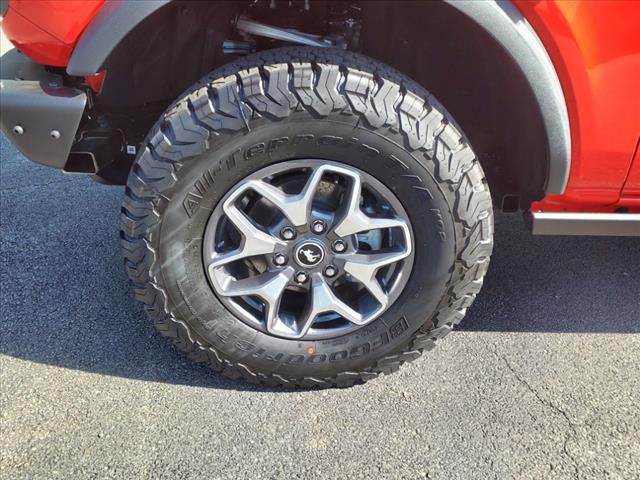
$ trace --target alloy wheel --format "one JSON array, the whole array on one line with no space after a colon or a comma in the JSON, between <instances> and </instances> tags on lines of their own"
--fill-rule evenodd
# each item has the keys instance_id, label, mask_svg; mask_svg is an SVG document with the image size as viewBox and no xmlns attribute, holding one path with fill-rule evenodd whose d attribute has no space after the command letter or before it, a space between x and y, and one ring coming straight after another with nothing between
<instances>
[{"instance_id":1,"label":"alloy wheel","mask_svg":"<svg viewBox=\"0 0 640 480\"><path fill-rule=\"evenodd\" d=\"M232 188L214 209L206 227L203 246L203 259L210 285L225 306L254 328L275 336L293 339L312 339L333 338L369 324L389 308L402 292L413 267L413 239L409 217L395 195L378 180L360 169L342 163L310 159L284 162L261 169Z\"/></svg>"}]
</instances>

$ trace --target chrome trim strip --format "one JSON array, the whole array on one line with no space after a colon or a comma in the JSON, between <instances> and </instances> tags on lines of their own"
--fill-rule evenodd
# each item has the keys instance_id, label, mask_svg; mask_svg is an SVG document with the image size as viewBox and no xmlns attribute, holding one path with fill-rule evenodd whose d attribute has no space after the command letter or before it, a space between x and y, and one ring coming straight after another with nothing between
<instances>
[{"instance_id":1,"label":"chrome trim strip","mask_svg":"<svg viewBox=\"0 0 640 480\"><path fill-rule=\"evenodd\" d=\"M539 105L548 141L549 159L549 176L545 191L549 194L560 194L564 192L569 176L571 161L571 134L568 114L564 96L558 76L546 50L533 28L511 2L506 0L476 1L464 1L446 0L447 3L473 20L494 38L514 60L526 78Z\"/></svg>"},{"instance_id":2,"label":"chrome trim strip","mask_svg":"<svg viewBox=\"0 0 640 480\"><path fill-rule=\"evenodd\" d=\"M625 236L640 236L640 214L616 213L585 213L563 212L531 212L525 217L532 233L536 235L580 235Z\"/></svg>"}]
</instances>

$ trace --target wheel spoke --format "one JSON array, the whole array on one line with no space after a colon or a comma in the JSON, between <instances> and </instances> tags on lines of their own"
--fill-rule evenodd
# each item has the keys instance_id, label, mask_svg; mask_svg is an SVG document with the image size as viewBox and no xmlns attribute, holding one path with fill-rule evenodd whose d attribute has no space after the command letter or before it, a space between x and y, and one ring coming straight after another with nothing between
<instances>
[{"instance_id":1,"label":"wheel spoke","mask_svg":"<svg viewBox=\"0 0 640 480\"><path fill-rule=\"evenodd\" d=\"M398 218L378 218L370 217L360 210L360 202L362 186L359 177L351 177L352 180L349 192L349 196L339 222L334 228L335 234L341 237L345 237L365 231L378 229L382 229L399 227L408 232L408 228L406 222Z\"/></svg>"},{"instance_id":2,"label":"wheel spoke","mask_svg":"<svg viewBox=\"0 0 640 480\"><path fill-rule=\"evenodd\" d=\"M399 261L405 258L410 254L407 250L399 251L365 254L356 254L344 256L345 261L344 270L364 285L384 309L388 306L388 296L384 291L376 277L377 271L381 268Z\"/></svg>"},{"instance_id":3,"label":"wheel spoke","mask_svg":"<svg viewBox=\"0 0 640 480\"><path fill-rule=\"evenodd\" d=\"M274 204L288 219L292 225L297 226L305 225L308 221L313 200L319 184L326 169L321 167L313 170L303 189L299 194L291 195L286 194L278 188L262 180L254 180L249 183L249 187Z\"/></svg>"},{"instance_id":4,"label":"wheel spoke","mask_svg":"<svg viewBox=\"0 0 640 480\"><path fill-rule=\"evenodd\" d=\"M220 289L218 293L223 296L233 297L240 296L256 296L265 302L265 319L267 330L270 330L277 318L281 299L285 289L294 274L294 268L288 267L278 272L266 272L259 275L240 280L233 279L231 276L227 276L219 285Z\"/></svg>"},{"instance_id":5,"label":"wheel spoke","mask_svg":"<svg viewBox=\"0 0 640 480\"><path fill-rule=\"evenodd\" d=\"M274 252L278 246L285 246L284 242L261 230L255 226L247 216L243 213L232 203L226 202L224 209L226 215L229 220L238 230L242 236L240 247L229 252L221 253L214 252L213 256L210 260L209 267L216 268L247 257L270 254Z\"/></svg>"},{"instance_id":6,"label":"wheel spoke","mask_svg":"<svg viewBox=\"0 0 640 480\"><path fill-rule=\"evenodd\" d=\"M323 313L334 312L350 322L359 325L363 323L363 316L358 312L353 309L335 295L330 287L319 273L314 273L312 280L312 284L310 294L311 298L300 324L299 337L304 336L312 325L319 314Z\"/></svg>"}]
</instances>

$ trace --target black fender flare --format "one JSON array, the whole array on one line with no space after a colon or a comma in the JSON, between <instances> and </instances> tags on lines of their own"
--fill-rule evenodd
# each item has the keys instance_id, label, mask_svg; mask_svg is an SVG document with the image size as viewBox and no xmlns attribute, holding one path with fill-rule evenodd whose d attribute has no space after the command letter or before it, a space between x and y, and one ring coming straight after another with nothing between
<instances>
[{"instance_id":1,"label":"black fender flare","mask_svg":"<svg viewBox=\"0 0 640 480\"><path fill-rule=\"evenodd\" d=\"M450 5L468 17L485 30L510 56L521 71L532 91L539 107L547 139L549 169L545 191L548 194L560 194L564 192L569 176L571 161L571 136L569 119L564 94L555 68L545 48L533 28L511 2L507 0L493 1L466 1L444 0Z\"/></svg>"},{"instance_id":2,"label":"black fender flare","mask_svg":"<svg viewBox=\"0 0 640 480\"><path fill-rule=\"evenodd\" d=\"M101 8L80 37L74 49L66 69L68 75L81 76L90 76L99 72L109 56L128 33L135 29L137 25L173 0L150 0L136 1L108 0L105 5Z\"/></svg>"},{"instance_id":3,"label":"black fender flare","mask_svg":"<svg viewBox=\"0 0 640 480\"><path fill-rule=\"evenodd\" d=\"M510 56L519 68L530 87L538 104L546 134L548 157L548 173L545 193L550 194L560 194L564 192L569 176L571 161L571 136L569 120L565 99L557 73L546 50L536 33L523 16L509 0L467 1L444 0L451 6L472 20L489 34ZM120 41L141 22L173 0L117 1L109 0L82 34L74 50L67 68L67 74L78 76L90 76L100 71L111 52L115 50Z\"/></svg>"}]
</instances>

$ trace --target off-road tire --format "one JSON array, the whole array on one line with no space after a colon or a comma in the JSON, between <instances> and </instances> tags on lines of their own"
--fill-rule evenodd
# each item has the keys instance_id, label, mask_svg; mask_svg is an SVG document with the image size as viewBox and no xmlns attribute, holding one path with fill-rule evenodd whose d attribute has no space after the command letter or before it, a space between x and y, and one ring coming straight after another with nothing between
<instances>
[{"instance_id":1,"label":"off-road tire","mask_svg":"<svg viewBox=\"0 0 640 480\"><path fill-rule=\"evenodd\" d=\"M390 373L429 350L458 324L480 290L492 250L493 220L490 194L483 172L467 140L446 110L424 89L392 68L360 55L341 51L304 48L283 48L244 57L217 70L194 85L163 114L143 143L129 176L121 212L121 240L126 269L137 297L161 334L173 338L174 344L196 362L204 362L225 376L272 386L347 386ZM219 198L226 193L218 187L230 170L241 167L249 172L265 166L246 161L247 150L239 157L218 155L229 142L240 142L278 124L293 128L293 118L325 125L330 121L350 125L353 130L402 150L410 165L393 155L378 160L374 154L367 162L384 162L388 176L409 187L390 186L397 192L412 190L407 195L423 195L424 210L412 209L429 228L429 245L449 263L443 267L441 291L432 291L414 285L410 298L398 300L399 308L422 309L382 320L375 342L361 333L366 348L351 343L344 353L336 354L341 340L324 343L289 340L293 350L282 353L263 349L249 327L221 311L205 319L189 299L190 282L200 282L210 290L205 278L177 281L166 279L175 275L172 257L200 252L202 231L181 232L193 228L193 217L206 216L214 206L206 203L208 198ZM180 214L184 226L162 225ZM193 241L171 244L171 237L180 234ZM203 161L208 168L190 174ZM261 151L262 161L270 161L269 152ZM226 317L219 324L216 315ZM369 147L359 147L361 155Z\"/></svg>"}]
</instances>

